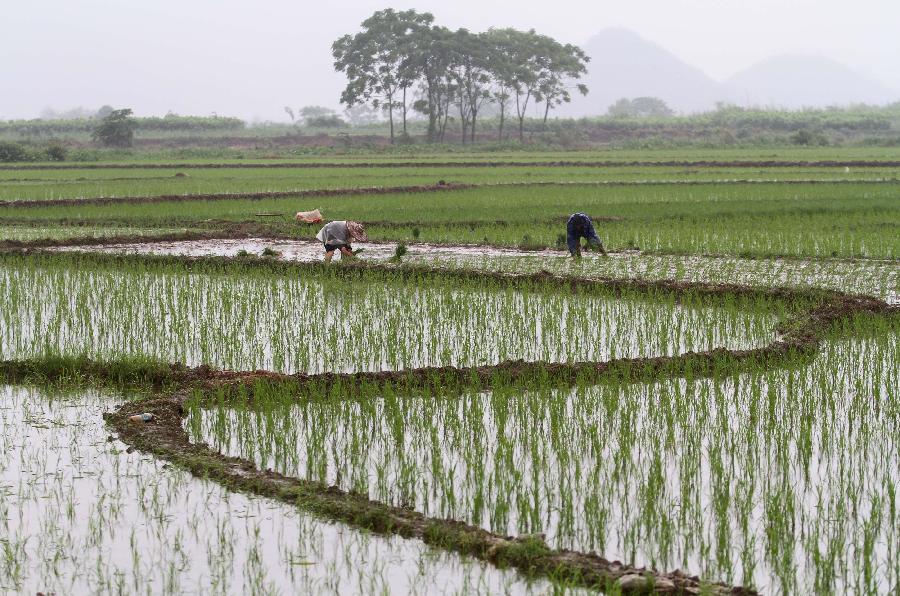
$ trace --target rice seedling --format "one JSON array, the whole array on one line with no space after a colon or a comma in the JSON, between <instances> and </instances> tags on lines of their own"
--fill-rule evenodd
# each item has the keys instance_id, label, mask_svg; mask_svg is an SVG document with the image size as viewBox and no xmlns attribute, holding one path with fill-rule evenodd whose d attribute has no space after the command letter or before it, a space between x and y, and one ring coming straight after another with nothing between
<instances>
[{"instance_id":1,"label":"rice seedling","mask_svg":"<svg viewBox=\"0 0 900 596\"><path fill-rule=\"evenodd\" d=\"M592 182L598 180L617 182L687 181L693 182L747 180L866 180L896 177L896 167L854 167L849 175L837 167L779 167L769 168L721 167L647 166L567 167L505 167L501 166L469 167L381 167L374 163L371 167L350 167L256 168L234 167L191 168L190 175L176 177L177 169L106 168L74 169L0 170L0 200L49 200L106 197L268 192L337 188L358 188L427 185L440 181L485 184L520 182Z\"/></svg>"},{"instance_id":2,"label":"rice seedling","mask_svg":"<svg viewBox=\"0 0 900 596\"><path fill-rule=\"evenodd\" d=\"M194 366L205 364L218 368L306 373L396 370L434 366L479 366L514 360L561 362L598 361L666 355L724 347L733 349L762 346L770 341L780 312L775 305L727 301L713 306L684 297L677 305L673 296L614 296L590 289L572 291L545 285L515 289L499 281L492 286L478 280L468 283L420 277L399 281L389 272L374 272L353 277L337 272L309 269L299 276L290 267L273 274L250 263L229 265L225 271L176 262L145 266L133 259L126 270L113 261L93 267L77 256L49 255L39 260L8 258L0 270L0 355L9 360L51 355L113 359L125 356L141 356Z\"/></svg>"},{"instance_id":3,"label":"rice seedling","mask_svg":"<svg viewBox=\"0 0 900 596\"><path fill-rule=\"evenodd\" d=\"M638 247L645 252L673 254L722 254L734 256L779 256L895 258L898 253L896 182L839 184L703 184L692 186L630 186L618 187L577 184L508 187L500 186L448 191L329 197L326 218L367 221L371 239L412 241L411 230L418 227L421 241L519 246L528 235L527 248L554 247L566 218L573 211L584 211L599 218L599 230L607 247L616 250ZM322 199L287 197L255 200L239 199L108 205L70 205L22 209L10 208L0 215L0 223L40 225L62 220L89 226L107 225L121 228L139 221L141 227L224 229L240 222L267 229L283 237L313 237L316 227L299 228L290 217L300 205ZM260 224L256 212L283 213Z\"/></svg>"}]
</instances>

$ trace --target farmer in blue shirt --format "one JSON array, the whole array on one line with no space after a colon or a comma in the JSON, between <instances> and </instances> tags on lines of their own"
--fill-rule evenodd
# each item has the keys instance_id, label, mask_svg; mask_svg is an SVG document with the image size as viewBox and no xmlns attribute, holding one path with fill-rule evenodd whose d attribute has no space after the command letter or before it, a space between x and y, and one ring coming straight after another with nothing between
<instances>
[{"instance_id":1,"label":"farmer in blue shirt","mask_svg":"<svg viewBox=\"0 0 900 596\"><path fill-rule=\"evenodd\" d=\"M578 212L571 215L567 222L567 245L570 253L576 259L581 257L581 238L587 239L590 245L596 246L603 255L608 256L589 216L583 213Z\"/></svg>"}]
</instances>

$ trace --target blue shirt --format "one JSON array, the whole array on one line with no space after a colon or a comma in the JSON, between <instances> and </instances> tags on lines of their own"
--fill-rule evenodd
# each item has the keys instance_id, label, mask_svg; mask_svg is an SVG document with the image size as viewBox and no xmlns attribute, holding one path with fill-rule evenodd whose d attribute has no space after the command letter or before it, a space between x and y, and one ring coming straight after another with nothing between
<instances>
[{"instance_id":1,"label":"blue shirt","mask_svg":"<svg viewBox=\"0 0 900 596\"><path fill-rule=\"evenodd\" d=\"M579 212L571 215L567 222L567 245L570 253L574 255L578 252L581 237L587 239L591 244L602 245L601 241L594 228L592 221L588 215ZM576 232L576 224L581 223L581 230Z\"/></svg>"}]
</instances>

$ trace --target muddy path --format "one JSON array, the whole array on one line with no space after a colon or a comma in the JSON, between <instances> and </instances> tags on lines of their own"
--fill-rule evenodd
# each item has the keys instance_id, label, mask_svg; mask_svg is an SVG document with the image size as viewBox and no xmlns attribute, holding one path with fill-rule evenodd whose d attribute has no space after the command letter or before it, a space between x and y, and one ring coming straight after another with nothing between
<instances>
[{"instance_id":1,"label":"muddy path","mask_svg":"<svg viewBox=\"0 0 900 596\"><path fill-rule=\"evenodd\" d=\"M323 256L321 244L310 238L318 226L309 226L309 237L300 239L263 223L253 222L223 222L220 227L208 230L195 230L154 235L122 235L73 237L64 239L0 240L0 250L13 250L54 249L62 251L138 255L211 256L235 258L245 252L250 256L260 256L267 247L277 252L273 259L300 262L321 261ZM465 258L504 257L531 257L568 258L567 249L557 247L518 247L499 244L470 244L403 242L409 250L408 257ZM733 262L782 261L794 263L895 264L900 263L900 258L808 256L786 255L744 256L710 253L691 255L695 260ZM400 241L377 241L363 244L364 252L359 255L359 261L384 260L392 257ZM638 249L609 250L610 257L635 257L641 255L687 258L683 254L660 251L645 252ZM396 228L430 227L424 224L397 223ZM620 221L616 218L592 218L596 221ZM383 225L376 222L364 222L368 225ZM499 227L509 222L497 222ZM453 223L464 226L470 223Z\"/></svg>"},{"instance_id":2,"label":"muddy path","mask_svg":"<svg viewBox=\"0 0 900 596\"><path fill-rule=\"evenodd\" d=\"M900 184L899 177L879 178L830 179L812 178L766 179L667 180L597 181L526 181L479 183L459 183L439 181L431 185L415 185L380 187L355 187L247 193L207 193L172 195L163 195L42 199L0 200L0 207L28 209L63 206L132 204L146 204L176 202L245 200L258 201L282 198L295 198L299 199L321 197L348 196L371 196L391 194L411 194L474 189L556 187L576 186L594 188L644 186L648 187L669 186L740 185L839 185L866 184Z\"/></svg>"},{"instance_id":3,"label":"muddy path","mask_svg":"<svg viewBox=\"0 0 900 596\"><path fill-rule=\"evenodd\" d=\"M288 169L381 168L468 168L507 167L576 167L599 168L636 167L696 167L719 168L799 168L872 167L887 168L900 167L900 161L894 160L666 160L662 161L566 160L546 161L404 161L382 162L327 162L223 163L128 163L106 164L89 163L79 164L50 164L2 165L0 170L36 170L169 169Z\"/></svg>"},{"instance_id":4,"label":"muddy path","mask_svg":"<svg viewBox=\"0 0 900 596\"><path fill-rule=\"evenodd\" d=\"M105 417L108 424L126 444L185 468L197 475L223 484L230 489L250 492L296 505L321 516L380 534L396 534L408 539L418 539L429 545L458 552L504 567L513 567L530 576L545 576L571 584L604 591L617 590L623 593L740 594L756 594L754 590L706 582L678 571L665 573L608 560L596 554L550 548L540 535L502 536L462 522L431 517L410 509L391 506L339 488L257 469L251 461L215 453L205 445L191 443L181 425L186 412L182 404L185 394L181 393L171 397L127 404ZM149 411L155 417L150 423L136 424L129 421L129 416Z\"/></svg>"},{"instance_id":5,"label":"muddy path","mask_svg":"<svg viewBox=\"0 0 900 596\"><path fill-rule=\"evenodd\" d=\"M85 252L114 255L133 255L237 258L262 256L264 250L274 251L273 260L302 263L322 262L324 253L322 244L316 240L300 240L283 238L233 237L228 233L219 238L214 231L204 238L202 232L196 237L181 237L160 241L118 243L114 240L97 238L86 244L74 244L63 241L42 246L32 244L29 248L45 248L66 252ZM425 255L436 257L506 257L545 256L559 257L569 254L559 250L524 250L511 247L476 245L417 243L406 243L409 250L408 256ZM357 246L364 250L356 258L356 262L386 261L394 256L398 242L368 242ZM345 260L337 254L337 261ZM189 236L193 234L187 233L182 236Z\"/></svg>"}]
</instances>

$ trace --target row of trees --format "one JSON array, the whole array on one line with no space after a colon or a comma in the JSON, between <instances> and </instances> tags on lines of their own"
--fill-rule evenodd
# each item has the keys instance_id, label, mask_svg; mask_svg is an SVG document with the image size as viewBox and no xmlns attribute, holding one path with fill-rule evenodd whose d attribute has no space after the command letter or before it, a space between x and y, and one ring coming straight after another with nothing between
<instances>
[{"instance_id":1,"label":"row of trees","mask_svg":"<svg viewBox=\"0 0 900 596\"><path fill-rule=\"evenodd\" d=\"M519 138L524 138L524 125L528 108L535 103L543 103L543 123L553 108L571 101L571 92L588 93L587 86L576 82L585 74L589 57L579 48L537 33L508 28L476 33L463 29L455 31L434 24L434 16L428 13L387 9L375 13L363 22L359 34L342 36L332 46L335 68L349 79L340 101L349 107L365 104L386 110L389 122L391 141L395 141L395 114L399 114L402 135L407 136L407 123L411 109L428 117L428 141L442 142L452 113L459 117L463 142L475 139L479 112L488 103L496 104L499 114L499 135L502 139L505 120L514 113L518 120Z\"/></svg>"}]
</instances>

